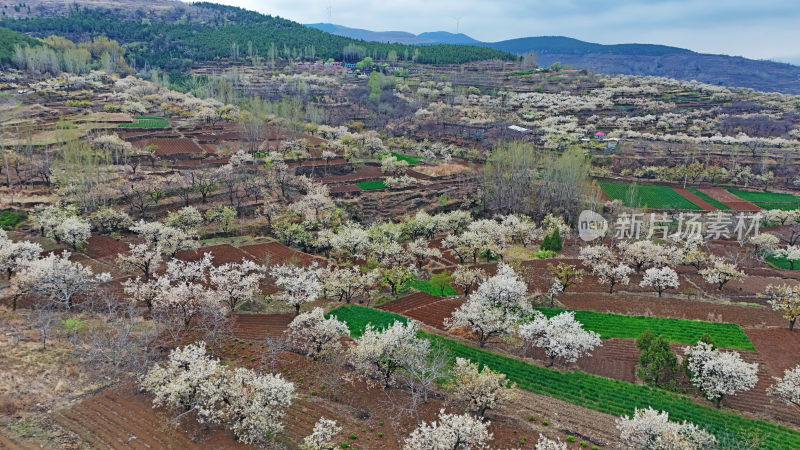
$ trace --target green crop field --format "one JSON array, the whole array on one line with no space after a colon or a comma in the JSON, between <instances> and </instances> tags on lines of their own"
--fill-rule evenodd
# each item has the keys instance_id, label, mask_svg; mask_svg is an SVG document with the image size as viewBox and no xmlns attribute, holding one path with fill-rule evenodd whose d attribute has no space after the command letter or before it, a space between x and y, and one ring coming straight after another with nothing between
<instances>
[{"instance_id":1,"label":"green crop field","mask_svg":"<svg viewBox=\"0 0 800 450\"><path fill-rule=\"evenodd\" d=\"M747 201L754 202L783 203L791 203L800 204L800 197L791 194L771 192L728 189L729 192Z\"/></svg>"},{"instance_id":2,"label":"green crop field","mask_svg":"<svg viewBox=\"0 0 800 450\"><path fill-rule=\"evenodd\" d=\"M445 297L456 296L460 294L449 284L442 285L442 283L432 282L429 280L422 280L415 278L406 283L401 287L400 292L405 291L411 288L424 292L434 296Z\"/></svg>"},{"instance_id":3,"label":"green crop field","mask_svg":"<svg viewBox=\"0 0 800 450\"><path fill-rule=\"evenodd\" d=\"M394 156L400 161L406 161L409 165L413 165L422 164L424 161L426 159L420 156L398 153L394 152L390 152L390 155Z\"/></svg>"},{"instance_id":4,"label":"green crop field","mask_svg":"<svg viewBox=\"0 0 800 450\"><path fill-rule=\"evenodd\" d=\"M657 335L662 335L667 341L679 343L694 344L705 334L711 336L715 344L720 347L745 350L755 350L750 340L737 324L700 321L670 318L663 318L640 316L632 316L583 310L576 310L575 315L576 320L582 323L586 329L596 332L603 338L636 338L647 329ZM536 308L548 317L556 315L565 310L556 308Z\"/></svg>"},{"instance_id":5,"label":"green crop field","mask_svg":"<svg viewBox=\"0 0 800 450\"><path fill-rule=\"evenodd\" d=\"M372 190L383 189L387 187L382 179L380 180L366 181L354 183L363 190Z\"/></svg>"},{"instance_id":6,"label":"green crop field","mask_svg":"<svg viewBox=\"0 0 800 450\"><path fill-rule=\"evenodd\" d=\"M165 119L160 117L150 116L133 116L138 121L135 123L123 123L118 126L121 128L162 128L169 127L169 122Z\"/></svg>"},{"instance_id":7,"label":"green crop field","mask_svg":"<svg viewBox=\"0 0 800 450\"><path fill-rule=\"evenodd\" d=\"M20 223L26 219L27 215L26 211L19 210L9 209L5 209L0 212L0 228L6 230L10 230L16 227Z\"/></svg>"},{"instance_id":8,"label":"green crop field","mask_svg":"<svg viewBox=\"0 0 800 450\"><path fill-rule=\"evenodd\" d=\"M793 210L800 209L800 204L792 203L777 203L757 202L753 202L754 204L763 209L768 210L778 209L785 210Z\"/></svg>"},{"instance_id":9,"label":"green crop field","mask_svg":"<svg viewBox=\"0 0 800 450\"><path fill-rule=\"evenodd\" d=\"M717 200L705 193L696 188L692 187L687 187L686 189L708 203L721 210L729 210L730 208L729 206Z\"/></svg>"},{"instance_id":10,"label":"green crop field","mask_svg":"<svg viewBox=\"0 0 800 450\"><path fill-rule=\"evenodd\" d=\"M759 448L778 449L789 449L800 448L800 432L770 422L747 418L727 410L720 410L693 402L689 397L660 389L602 377L579 371L564 372L546 368L484 350L433 334L422 333L422 335L448 349L452 358L462 357L505 374L522 389L616 416L632 415L635 409L651 407L655 409L669 412L671 419L677 421L686 420L706 429L717 436L734 437L759 436ZM353 336L360 336L366 324L371 323L377 326L386 326L397 320L405 322L407 318L393 313L348 304L329 313L346 322Z\"/></svg>"},{"instance_id":11,"label":"green crop field","mask_svg":"<svg viewBox=\"0 0 800 450\"><path fill-rule=\"evenodd\" d=\"M621 200L627 207L645 207L657 209L670 209L701 210L701 208L682 196L671 188L667 186L637 185L602 181L597 181L598 184L608 197L614 200ZM634 195L630 194L632 189Z\"/></svg>"},{"instance_id":12,"label":"green crop field","mask_svg":"<svg viewBox=\"0 0 800 450\"><path fill-rule=\"evenodd\" d=\"M772 266L780 269L791 270L792 266L787 258L773 255L768 255L765 259ZM794 270L800 270L800 260L794 260Z\"/></svg>"}]
</instances>

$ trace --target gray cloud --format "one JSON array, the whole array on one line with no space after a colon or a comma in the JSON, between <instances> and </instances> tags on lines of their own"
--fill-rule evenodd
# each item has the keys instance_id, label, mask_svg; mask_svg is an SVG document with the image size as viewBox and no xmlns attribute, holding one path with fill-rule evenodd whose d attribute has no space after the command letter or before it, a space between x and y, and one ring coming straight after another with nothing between
<instances>
[{"instance_id":1,"label":"gray cloud","mask_svg":"<svg viewBox=\"0 0 800 450\"><path fill-rule=\"evenodd\" d=\"M408 0L401 2L358 0L274 0L267 3L257 0L218 0L222 3L235 5L305 23L328 22L327 8L332 7L331 22L342 25L379 31L400 30L416 33L441 30L455 32L458 17L459 30L479 40L495 41L519 37L545 35L562 35L598 43L650 43L679 46L701 52L737 55L753 58L789 60L798 56L797 44L800 40L800 3L796 0L622 0L610 1L588 0L495 0L491 1L463 0Z\"/></svg>"}]
</instances>

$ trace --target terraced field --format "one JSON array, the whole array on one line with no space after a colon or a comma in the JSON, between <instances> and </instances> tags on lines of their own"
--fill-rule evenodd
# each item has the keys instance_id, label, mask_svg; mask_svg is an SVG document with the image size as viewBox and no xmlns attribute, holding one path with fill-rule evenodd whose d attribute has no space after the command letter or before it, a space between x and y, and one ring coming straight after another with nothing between
<instances>
[{"instance_id":1,"label":"terraced field","mask_svg":"<svg viewBox=\"0 0 800 450\"><path fill-rule=\"evenodd\" d=\"M739 325L730 323L721 323L668 318L622 315L579 310L574 312L576 320L582 323L586 329L597 332L603 339L612 338L637 338L644 330L649 330L658 335L662 335L667 341L688 344L694 344L705 334L710 335L718 347L747 350L754 350L753 345ZM536 308L548 317L559 314L565 310L556 308Z\"/></svg>"},{"instance_id":2,"label":"terraced field","mask_svg":"<svg viewBox=\"0 0 800 450\"><path fill-rule=\"evenodd\" d=\"M763 209L777 209L792 210L800 208L800 197L792 194L763 191L756 191L733 189L728 189L728 192L742 199L753 203Z\"/></svg>"},{"instance_id":3,"label":"terraced field","mask_svg":"<svg viewBox=\"0 0 800 450\"><path fill-rule=\"evenodd\" d=\"M701 210L701 207L693 203L668 186L639 185L624 183L620 183L605 181L598 181L597 183L608 197L613 200L619 200L629 207L647 207L653 209L670 209Z\"/></svg>"},{"instance_id":4,"label":"terraced field","mask_svg":"<svg viewBox=\"0 0 800 450\"><path fill-rule=\"evenodd\" d=\"M132 123L123 123L118 126L121 128L164 128L169 127L169 122L165 119L161 117L151 116L133 116L136 122Z\"/></svg>"},{"instance_id":5,"label":"terraced field","mask_svg":"<svg viewBox=\"0 0 800 450\"><path fill-rule=\"evenodd\" d=\"M747 418L727 410L719 410L696 403L686 396L650 387L597 376L577 371L563 372L542 367L458 342L441 336L422 332L425 338L435 341L449 350L452 357L464 357L505 374L521 388L538 394L547 395L571 403L617 416L633 414L634 409L650 407L669 412L672 419L692 422L719 436L759 436L758 448L779 449L789 449L800 448L800 432L775 423ZM378 326L386 326L396 321L407 321L405 317L392 313L351 305L332 311L338 318L347 322L353 336L359 336L368 322Z\"/></svg>"}]
</instances>

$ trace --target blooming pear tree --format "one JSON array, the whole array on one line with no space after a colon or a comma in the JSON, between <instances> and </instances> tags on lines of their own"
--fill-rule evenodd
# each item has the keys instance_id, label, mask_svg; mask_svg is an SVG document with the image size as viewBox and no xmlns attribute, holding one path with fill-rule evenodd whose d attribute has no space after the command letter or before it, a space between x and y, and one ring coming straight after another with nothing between
<instances>
[{"instance_id":1,"label":"blooming pear tree","mask_svg":"<svg viewBox=\"0 0 800 450\"><path fill-rule=\"evenodd\" d=\"M457 358L452 370L453 380L452 400L464 403L470 411L474 412L480 417L484 417L487 410L493 409L514 399L515 395L513 388L514 384L506 379L506 375L490 370L488 366L484 366L480 371L478 365L464 358Z\"/></svg>"},{"instance_id":2,"label":"blooming pear tree","mask_svg":"<svg viewBox=\"0 0 800 450\"><path fill-rule=\"evenodd\" d=\"M759 233L752 236L748 239L748 242L753 245L753 250L755 255L759 255L763 253L771 253L777 250L781 240L775 235L768 233Z\"/></svg>"},{"instance_id":3,"label":"blooming pear tree","mask_svg":"<svg viewBox=\"0 0 800 450\"><path fill-rule=\"evenodd\" d=\"M366 294L373 285L378 282L380 278L380 274L378 268L367 272L363 272L357 267L344 267L332 270L323 278L325 292L327 296L349 304L354 297Z\"/></svg>"},{"instance_id":4,"label":"blooming pear tree","mask_svg":"<svg viewBox=\"0 0 800 450\"><path fill-rule=\"evenodd\" d=\"M322 295L323 285L319 279L316 272L316 264L309 268L291 264L283 264L285 265L274 266L269 273L274 278L276 286L283 290L278 294L277 299L285 302L289 305L295 308L296 315L299 315L302 305L314 301Z\"/></svg>"},{"instance_id":5,"label":"blooming pear tree","mask_svg":"<svg viewBox=\"0 0 800 450\"><path fill-rule=\"evenodd\" d=\"M219 300L214 292L207 288L208 280L208 271L212 264L212 257L211 253L205 253L202 259L195 261L185 261L173 259L168 262L165 273L156 277L151 283L161 286L160 292L152 301L153 311L168 324L176 323L181 324L184 329L189 329L193 318L211 309L222 308Z\"/></svg>"},{"instance_id":6,"label":"blooming pear tree","mask_svg":"<svg viewBox=\"0 0 800 450\"><path fill-rule=\"evenodd\" d=\"M715 406L719 408L723 397L727 395L733 395L738 392L750 390L757 384L758 363L748 363L742 360L739 352L722 352L705 342L700 341L693 347L683 348L688 361L687 367L691 375L692 384L697 388L710 400L715 402Z\"/></svg>"},{"instance_id":7,"label":"blooming pear tree","mask_svg":"<svg viewBox=\"0 0 800 450\"><path fill-rule=\"evenodd\" d=\"M340 336L349 336L349 330L346 324L335 317L325 318L323 309L318 307L310 311L297 315L288 326L287 332L291 346L314 359L319 359L336 353L341 349Z\"/></svg>"},{"instance_id":8,"label":"blooming pear tree","mask_svg":"<svg viewBox=\"0 0 800 450\"><path fill-rule=\"evenodd\" d=\"M403 450L429 450L434 449L438 450L453 449L479 449L488 448L487 444L493 437L488 428L489 423L472 417L467 414L448 414L442 409L439 413L438 421L428 423L422 422L409 436L404 443Z\"/></svg>"},{"instance_id":9,"label":"blooming pear tree","mask_svg":"<svg viewBox=\"0 0 800 450\"><path fill-rule=\"evenodd\" d=\"M467 327L471 329L482 348L492 336L501 336L509 334L518 321L530 314L532 309L530 304L527 300L527 288L510 266L502 264L498 266L497 274L481 284L476 291L472 293L464 304L452 313L452 317L445 320L445 324L448 328L457 327Z\"/></svg>"},{"instance_id":10,"label":"blooming pear tree","mask_svg":"<svg viewBox=\"0 0 800 450\"><path fill-rule=\"evenodd\" d=\"M144 238L146 244L153 248L160 248L165 255L174 256L177 251L191 249L197 245L194 236L180 229L165 225L159 222L147 222L141 220L131 227L131 231L135 232Z\"/></svg>"},{"instance_id":11,"label":"blooming pear tree","mask_svg":"<svg viewBox=\"0 0 800 450\"><path fill-rule=\"evenodd\" d=\"M584 330L582 324L574 319L574 312L570 311L563 312L549 319L537 310L532 321L519 327L519 335L526 341L537 347L543 348L549 360L548 366L552 366L557 358L561 358L568 363L572 363L582 356L587 355L596 347L602 345L601 339L597 333Z\"/></svg>"},{"instance_id":12,"label":"blooming pear tree","mask_svg":"<svg viewBox=\"0 0 800 450\"><path fill-rule=\"evenodd\" d=\"M649 240L640 240L631 242L624 241L619 244L620 254L624 263L633 266L636 272L640 272L644 267L649 266L660 265L667 262L663 260L665 252L661 245Z\"/></svg>"},{"instance_id":13,"label":"blooming pear tree","mask_svg":"<svg viewBox=\"0 0 800 450\"><path fill-rule=\"evenodd\" d=\"M109 273L94 274L91 268L70 260L71 253L65 251L59 255L53 253L45 257L31 261L25 265L23 269L18 272L12 280L12 286L15 293L31 293L45 297L59 306L69 309L73 307L74 297L79 294L86 294L99 284L109 281L111 277Z\"/></svg>"},{"instance_id":14,"label":"blooming pear tree","mask_svg":"<svg viewBox=\"0 0 800 450\"><path fill-rule=\"evenodd\" d=\"M546 437L540 434L537 442L535 446L534 445L534 450L567 450L567 445L559 440L553 440Z\"/></svg>"},{"instance_id":15,"label":"blooming pear tree","mask_svg":"<svg viewBox=\"0 0 800 450\"><path fill-rule=\"evenodd\" d=\"M743 281L745 277L745 273L738 268L735 264L727 262L720 258L714 258L709 266L701 270L699 273L707 283L717 285L718 290L722 290L723 286L730 281Z\"/></svg>"},{"instance_id":16,"label":"blooming pear tree","mask_svg":"<svg viewBox=\"0 0 800 450\"><path fill-rule=\"evenodd\" d=\"M393 384L396 373L421 359L426 358L430 350L430 341L418 336L418 326L413 320L405 324L397 321L382 331L368 324L362 336L356 340L355 345L350 349L349 360L359 377L368 381L378 379L383 387L387 388Z\"/></svg>"},{"instance_id":17,"label":"blooming pear tree","mask_svg":"<svg viewBox=\"0 0 800 450\"><path fill-rule=\"evenodd\" d=\"M175 228L180 230L187 234L191 235L195 233L197 229L203 225L204 221L203 215L193 206L187 206L169 213L164 223L167 226Z\"/></svg>"},{"instance_id":18,"label":"blooming pear tree","mask_svg":"<svg viewBox=\"0 0 800 450\"><path fill-rule=\"evenodd\" d=\"M54 230L55 237L60 241L70 245L74 249L76 249L87 241L91 236L91 226L89 222L77 216L71 216L66 218L57 225Z\"/></svg>"},{"instance_id":19,"label":"blooming pear tree","mask_svg":"<svg viewBox=\"0 0 800 450\"><path fill-rule=\"evenodd\" d=\"M790 266L791 271L795 269L796 260L800 260L800 246L796 245L789 245L789 246L782 248L776 250L774 254L779 257L786 259Z\"/></svg>"},{"instance_id":20,"label":"blooming pear tree","mask_svg":"<svg viewBox=\"0 0 800 450\"><path fill-rule=\"evenodd\" d=\"M783 378L774 377L775 383L767 389L769 395L775 396L788 405L793 406L800 409L800 364L795 367L785 370Z\"/></svg>"},{"instance_id":21,"label":"blooming pear tree","mask_svg":"<svg viewBox=\"0 0 800 450\"><path fill-rule=\"evenodd\" d=\"M150 276L153 270L157 269L162 259L162 252L160 247L152 247L144 242L139 244L129 244L129 252L126 254L120 254L117 258L117 263L123 270L135 270L141 272L145 282L150 281Z\"/></svg>"},{"instance_id":22,"label":"blooming pear tree","mask_svg":"<svg viewBox=\"0 0 800 450\"><path fill-rule=\"evenodd\" d=\"M228 263L215 267L211 267L209 273L209 279L217 296L219 301L226 304L231 312L235 311L236 307L240 304L249 300L258 292L259 284L265 276L265 268L256 264L250 260L243 259L241 263Z\"/></svg>"},{"instance_id":23,"label":"blooming pear tree","mask_svg":"<svg viewBox=\"0 0 800 450\"><path fill-rule=\"evenodd\" d=\"M198 422L206 424L227 424L240 441L253 445L263 445L283 429L282 419L294 396L294 385L278 375L258 375L246 368L237 368L232 371L207 355L205 342L201 342L174 349L165 363L152 366L139 380L140 389L154 394L153 406L163 406L197 412Z\"/></svg>"},{"instance_id":24,"label":"blooming pear tree","mask_svg":"<svg viewBox=\"0 0 800 450\"><path fill-rule=\"evenodd\" d=\"M600 283L609 285L609 294L613 293L614 287L618 285L628 285L630 281L629 276L634 270L623 263L613 265L606 263L601 263L592 267L592 273L597 276Z\"/></svg>"},{"instance_id":25,"label":"blooming pear tree","mask_svg":"<svg viewBox=\"0 0 800 450\"><path fill-rule=\"evenodd\" d=\"M342 427L338 426L335 420L328 419L321 417L314 426L311 434L305 437L300 445L300 450L326 450L334 448L336 446L332 441L333 437L342 431Z\"/></svg>"},{"instance_id":26,"label":"blooming pear tree","mask_svg":"<svg viewBox=\"0 0 800 450\"><path fill-rule=\"evenodd\" d=\"M441 253L439 249L428 246L428 243L421 237L410 242L407 246L407 251L415 258L417 267L421 269L425 260L435 258L441 257Z\"/></svg>"},{"instance_id":27,"label":"blooming pear tree","mask_svg":"<svg viewBox=\"0 0 800 450\"><path fill-rule=\"evenodd\" d=\"M658 411L651 408L645 409L636 409L633 417L625 416L616 420L616 425L620 433L621 440L629 447L656 450L692 449L697 450L715 448L717 443L716 438L706 431L691 423L685 421L681 423L669 421L669 413Z\"/></svg>"},{"instance_id":28,"label":"blooming pear tree","mask_svg":"<svg viewBox=\"0 0 800 450\"><path fill-rule=\"evenodd\" d=\"M5 272L10 280L13 273L17 272L31 262L39 258L43 248L37 243L29 241L11 241L4 230L0 229L0 272Z\"/></svg>"},{"instance_id":29,"label":"blooming pear tree","mask_svg":"<svg viewBox=\"0 0 800 450\"><path fill-rule=\"evenodd\" d=\"M641 287L651 287L657 292L659 297L661 297L663 292L668 289L676 289L679 285L678 275L675 270L666 266L660 268L654 267L647 269L640 284Z\"/></svg>"},{"instance_id":30,"label":"blooming pear tree","mask_svg":"<svg viewBox=\"0 0 800 450\"><path fill-rule=\"evenodd\" d=\"M787 285L785 284L780 286L772 285L767 286L766 292L769 297L768 304L776 311L780 312L785 319L789 320L789 330L792 330L798 317L800 317L800 285Z\"/></svg>"},{"instance_id":31,"label":"blooming pear tree","mask_svg":"<svg viewBox=\"0 0 800 450\"><path fill-rule=\"evenodd\" d=\"M452 281L456 286L461 287L464 291L465 295L469 295L471 288L478 286L486 280L487 277L486 272L479 268L470 268L467 266L459 265L454 271L451 276Z\"/></svg>"},{"instance_id":32,"label":"blooming pear tree","mask_svg":"<svg viewBox=\"0 0 800 450\"><path fill-rule=\"evenodd\" d=\"M330 244L333 250L340 255L350 258L353 263L360 258L364 258L370 247L370 243L369 236L365 230L360 225L349 222L342 226L336 234L330 238Z\"/></svg>"}]
</instances>

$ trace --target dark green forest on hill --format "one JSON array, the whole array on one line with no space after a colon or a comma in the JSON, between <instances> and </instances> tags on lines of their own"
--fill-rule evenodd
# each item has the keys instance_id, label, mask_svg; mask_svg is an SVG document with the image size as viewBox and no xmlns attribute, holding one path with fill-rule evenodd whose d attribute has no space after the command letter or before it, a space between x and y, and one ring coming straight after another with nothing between
<instances>
[{"instance_id":1,"label":"dark green forest on hill","mask_svg":"<svg viewBox=\"0 0 800 450\"><path fill-rule=\"evenodd\" d=\"M219 13L209 20L201 21L183 20L171 23L147 19L131 20L120 14L104 10L84 9L67 16L39 17L18 20L5 18L0 25L21 32L43 37L54 34L66 37L74 41L81 41L101 35L118 41L127 48L127 54L141 68L145 63L170 70L187 68L194 62L237 56L242 58L251 53L267 60L273 57L312 60L317 58L355 61L369 55L384 60L391 54L401 60L414 60L419 63L450 64L489 59L516 59L512 54L484 47L451 45L414 46L361 41L329 34L291 21L238 8L206 3L196 3L198 7L211 9Z\"/></svg>"},{"instance_id":2,"label":"dark green forest on hill","mask_svg":"<svg viewBox=\"0 0 800 450\"><path fill-rule=\"evenodd\" d=\"M20 44L35 45L43 45L40 41L27 35L4 28L0 28L0 65L8 64L11 62L15 46Z\"/></svg>"}]
</instances>

